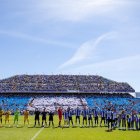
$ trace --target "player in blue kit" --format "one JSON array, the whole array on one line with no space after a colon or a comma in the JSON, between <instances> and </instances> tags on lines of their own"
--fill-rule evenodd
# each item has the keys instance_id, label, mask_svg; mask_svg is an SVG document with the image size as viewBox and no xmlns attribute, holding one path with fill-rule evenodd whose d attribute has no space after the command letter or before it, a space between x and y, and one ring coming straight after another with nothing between
<instances>
[{"instance_id":1,"label":"player in blue kit","mask_svg":"<svg viewBox=\"0 0 140 140\"><path fill-rule=\"evenodd\" d=\"M134 122L135 118L134 111L132 111L131 116L131 129L134 130Z\"/></svg>"},{"instance_id":2,"label":"player in blue kit","mask_svg":"<svg viewBox=\"0 0 140 140\"><path fill-rule=\"evenodd\" d=\"M87 110L85 106L83 112L82 110L83 122L83 127L84 125L85 127L84 123L85 125L85 122L87 127Z\"/></svg>"},{"instance_id":3,"label":"player in blue kit","mask_svg":"<svg viewBox=\"0 0 140 140\"><path fill-rule=\"evenodd\" d=\"M94 116L95 126L98 126L98 113L97 109L94 109L93 112Z\"/></svg>"},{"instance_id":4,"label":"player in blue kit","mask_svg":"<svg viewBox=\"0 0 140 140\"><path fill-rule=\"evenodd\" d=\"M80 125L80 117L81 111L78 106L75 111L76 118L75 123L77 125L77 120L79 124L78 125Z\"/></svg>"},{"instance_id":5,"label":"player in blue kit","mask_svg":"<svg viewBox=\"0 0 140 140\"><path fill-rule=\"evenodd\" d=\"M136 130L138 130L139 120L138 114L135 114L135 124Z\"/></svg>"},{"instance_id":6,"label":"player in blue kit","mask_svg":"<svg viewBox=\"0 0 140 140\"><path fill-rule=\"evenodd\" d=\"M87 112L88 116L88 123L89 127L92 126L93 128L93 123L92 114L93 112L90 107L88 110L88 114Z\"/></svg>"},{"instance_id":7,"label":"player in blue kit","mask_svg":"<svg viewBox=\"0 0 140 140\"><path fill-rule=\"evenodd\" d=\"M65 109L63 113L64 122L64 126L62 127L68 127L69 125L69 117L68 110Z\"/></svg>"},{"instance_id":8,"label":"player in blue kit","mask_svg":"<svg viewBox=\"0 0 140 140\"><path fill-rule=\"evenodd\" d=\"M126 113L123 109L121 116L122 120L122 130L126 130Z\"/></svg>"},{"instance_id":9,"label":"player in blue kit","mask_svg":"<svg viewBox=\"0 0 140 140\"><path fill-rule=\"evenodd\" d=\"M127 127L129 131L131 127L131 119L130 115L127 115Z\"/></svg>"},{"instance_id":10,"label":"player in blue kit","mask_svg":"<svg viewBox=\"0 0 140 140\"><path fill-rule=\"evenodd\" d=\"M106 113L104 109L104 107L100 113L101 119L100 123L100 127L102 127L102 122L104 122L104 127L105 125L106 121L105 123L106 118L106 114L104 113Z\"/></svg>"},{"instance_id":11,"label":"player in blue kit","mask_svg":"<svg viewBox=\"0 0 140 140\"><path fill-rule=\"evenodd\" d=\"M112 127L114 130L117 126L117 113L115 108L112 113Z\"/></svg>"},{"instance_id":12,"label":"player in blue kit","mask_svg":"<svg viewBox=\"0 0 140 140\"><path fill-rule=\"evenodd\" d=\"M70 125L70 121L72 125L73 126L74 126L73 123L73 118L72 117L73 113L71 108L68 108L68 112L69 122L69 127Z\"/></svg>"},{"instance_id":13,"label":"player in blue kit","mask_svg":"<svg viewBox=\"0 0 140 140\"><path fill-rule=\"evenodd\" d=\"M112 131L112 110L111 112L110 107L107 111L107 119L108 131Z\"/></svg>"},{"instance_id":14,"label":"player in blue kit","mask_svg":"<svg viewBox=\"0 0 140 140\"><path fill-rule=\"evenodd\" d=\"M121 113L118 114L117 123L119 125L117 125L120 130L121 128Z\"/></svg>"}]
</instances>

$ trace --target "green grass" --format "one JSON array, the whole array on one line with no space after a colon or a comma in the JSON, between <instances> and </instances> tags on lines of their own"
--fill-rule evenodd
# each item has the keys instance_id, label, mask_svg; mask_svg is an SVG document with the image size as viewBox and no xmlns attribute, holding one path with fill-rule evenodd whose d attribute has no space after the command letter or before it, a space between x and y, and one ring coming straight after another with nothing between
<instances>
[{"instance_id":1,"label":"green grass","mask_svg":"<svg viewBox=\"0 0 140 140\"><path fill-rule=\"evenodd\" d=\"M52 128L44 128L36 138L35 140L139 140L140 138L140 131L128 131L115 130L111 132L106 132L106 129L108 128L101 127L103 128L98 127L94 128L63 128L65 129L59 128L54 128L50 127ZM43 128L28 128L27 126L23 127L23 116L20 116L19 121L19 128L17 128L14 126L11 128L6 128L4 124L2 128L0 128L0 140L31 140L38 131ZM29 117L30 121L30 127L32 127L34 124L34 117L32 116ZM55 126L59 125L58 124L58 120L56 115L55 117ZM10 123L12 126L13 121L13 117L11 117L10 119ZM73 120L75 119L73 116ZM4 118L3 119L4 121Z\"/></svg>"}]
</instances>

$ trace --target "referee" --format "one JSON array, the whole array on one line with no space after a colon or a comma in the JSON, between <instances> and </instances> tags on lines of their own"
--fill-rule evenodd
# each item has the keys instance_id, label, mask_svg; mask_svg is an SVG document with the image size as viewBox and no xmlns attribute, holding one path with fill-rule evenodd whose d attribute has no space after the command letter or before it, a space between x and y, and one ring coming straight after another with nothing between
<instances>
[{"instance_id":1,"label":"referee","mask_svg":"<svg viewBox=\"0 0 140 140\"><path fill-rule=\"evenodd\" d=\"M40 118L39 117L40 113L37 107L35 110L35 114L34 112L35 116L35 121L34 128L36 125L37 120L38 122L39 127L40 125Z\"/></svg>"}]
</instances>

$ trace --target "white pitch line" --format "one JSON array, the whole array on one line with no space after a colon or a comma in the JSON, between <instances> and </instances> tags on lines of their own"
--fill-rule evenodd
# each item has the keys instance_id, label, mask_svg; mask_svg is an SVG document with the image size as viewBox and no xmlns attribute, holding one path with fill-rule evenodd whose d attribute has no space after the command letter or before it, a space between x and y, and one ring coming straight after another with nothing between
<instances>
[{"instance_id":1,"label":"white pitch line","mask_svg":"<svg viewBox=\"0 0 140 140\"><path fill-rule=\"evenodd\" d=\"M41 132L44 128L45 127L42 128L33 136L31 140L35 140L36 138Z\"/></svg>"}]
</instances>

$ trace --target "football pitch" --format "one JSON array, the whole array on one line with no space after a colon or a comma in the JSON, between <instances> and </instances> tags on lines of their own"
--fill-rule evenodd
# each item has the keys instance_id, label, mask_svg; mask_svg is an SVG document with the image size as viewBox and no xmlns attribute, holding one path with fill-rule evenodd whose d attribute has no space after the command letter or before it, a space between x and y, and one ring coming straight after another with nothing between
<instances>
[{"instance_id":1,"label":"football pitch","mask_svg":"<svg viewBox=\"0 0 140 140\"><path fill-rule=\"evenodd\" d=\"M20 116L19 119L19 123L18 127L14 126L13 125L13 118L11 115L10 120L10 128L9 125L4 125L4 117L3 120L3 127L0 128L0 140L139 140L140 138L140 131L136 131L128 130L124 131L116 129L111 132L106 132L107 128L105 127L82 128L77 127L71 128L73 127L67 128L57 128L58 124L58 120L56 115L54 118L54 123L56 127L52 128L53 127L47 128L38 127L34 128L33 125L34 127L34 116L30 116L29 118L30 122L29 128L26 124L26 126L23 125L23 116ZM73 120L75 120L75 117L73 117Z\"/></svg>"}]
</instances>

